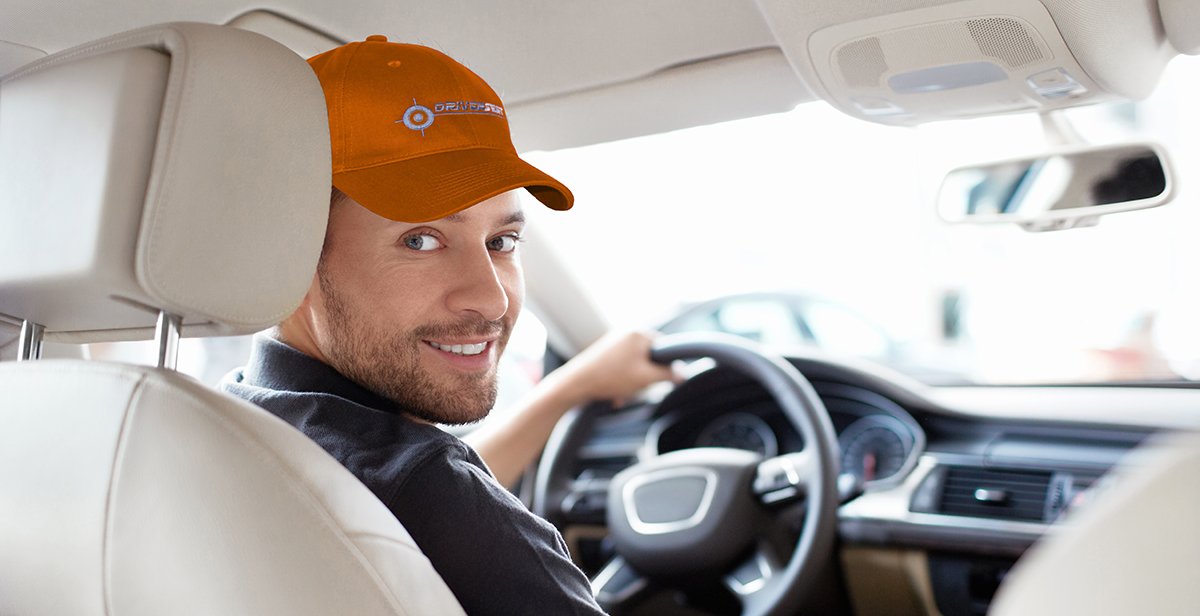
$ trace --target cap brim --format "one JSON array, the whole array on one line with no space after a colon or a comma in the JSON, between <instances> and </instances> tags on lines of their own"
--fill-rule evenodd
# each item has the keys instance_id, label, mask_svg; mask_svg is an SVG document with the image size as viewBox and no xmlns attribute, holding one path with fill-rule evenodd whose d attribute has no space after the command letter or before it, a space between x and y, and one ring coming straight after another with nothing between
<instances>
[{"instance_id":1,"label":"cap brim","mask_svg":"<svg viewBox=\"0 0 1200 616\"><path fill-rule=\"evenodd\" d=\"M472 148L428 155L387 164L334 174L332 184L344 193L376 214L391 220L413 223L430 222L458 212L492 197L517 188L525 188L542 203L554 210L567 210L573 205L573 195L564 185L508 151L488 148Z\"/></svg>"}]
</instances>

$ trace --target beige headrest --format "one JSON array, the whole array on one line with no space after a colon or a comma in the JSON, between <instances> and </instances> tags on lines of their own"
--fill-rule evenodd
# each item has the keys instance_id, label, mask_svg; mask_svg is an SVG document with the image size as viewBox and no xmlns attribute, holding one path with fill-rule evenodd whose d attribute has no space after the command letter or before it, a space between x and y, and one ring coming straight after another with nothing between
<instances>
[{"instance_id":1,"label":"beige headrest","mask_svg":"<svg viewBox=\"0 0 1200 616\"><path fill-rule=\"evenodd\" d=\"M1158 3L1163 26L1169 41L1175 49L1184 54L1196 55L1200 53L1200 4L1192 0L1159 0Z\"/></svg>"},{"instance_id":2,"label":"beige headrest","mask_svg":"<svg viewBox=\"0 0 1200 616\"><path fill-rule=\"evenodd\" d=\"M133 31L46 57L0 80L0 320L29 320L45 326L47 341L76 342L149 338L159 309L183 316L185 335L243 334L273 325L294 310L310 285L322 243L328 210L331 169L327 117L323 93L314 72L294 52L262 35L221 26L175 23Z\"/></svg>"}]
</instances>

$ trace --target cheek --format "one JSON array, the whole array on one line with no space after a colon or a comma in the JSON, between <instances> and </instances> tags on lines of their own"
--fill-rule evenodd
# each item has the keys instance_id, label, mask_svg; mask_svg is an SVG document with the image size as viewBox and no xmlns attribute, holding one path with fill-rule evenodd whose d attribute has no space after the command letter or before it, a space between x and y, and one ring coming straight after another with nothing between
<instances>
[{"instance_id":1,"label":"cheek","mask_svg":"<svg viewBox=\"0 0 1200 616\"><path fill-rule=\"evenodd\" d=\"M427 284L419 283L419 272L390 263L368 251L360 250L345 255L338 272L338 288L343 300L365 327L378 333L401 331L407 329L426 312L426 306L436 291Z\"/></svg>"},{"instance_id":2,"label":"cheek","mask_svg":"<svg viewBox=\"0 0 1200 616\"><path fill-rule=\"evenodd\" d=\"M382 326L389 329L404 330L409 329L418 324L429 321L436 315L444 297L444 290L438 286L439 277L418 276L413 272L402 269L378 272L369 283L373 288L371 293L376 314L375 320Z\"/></svg>"}]
</instances>

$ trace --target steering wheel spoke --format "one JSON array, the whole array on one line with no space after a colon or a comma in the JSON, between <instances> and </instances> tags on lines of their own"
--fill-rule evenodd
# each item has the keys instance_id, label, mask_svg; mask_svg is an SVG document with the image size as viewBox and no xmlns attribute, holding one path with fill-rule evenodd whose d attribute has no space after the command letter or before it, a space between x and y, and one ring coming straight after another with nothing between
<instances>
[{"instance_id":1,"label":"steering wheel spoke","mask_svg":"<svg viewBox=\"0 0 1200 616\"><path fill-rule=\"evenodd\" d=\"M643 598L649 594L653 586L650 579L638 573L622 556L616 556L598 573L592 581L591 589L594 597L602 608L610 614L616 615L629 610Z\"/></svg>"},{"instance_id":2,"label":"steering wheel spoke","mask_svg":"<svg viewBox=\"0 0 1200 616\"><path fill-rule=\"evenodd\" d=\"M819 478L820 465L819 460L809 448L802 451L778 456L764 460L758 465L752 487L753 493L763 505L770 506L779 505L797 500L807 495L808 490Z\"/></svg>"},{"instance_id":3,"label":"steering wheel spoke","mask_svg":"<svg viewBox=\"0 0 1200 616\"><path fill-rule=\"evenodd\" d=\"M754 551L752 555L730 571L722 580L729 590L745 603L754 601L754 597L767 587L776 578L776 574L781 568L771 550L761 543Z\"/></svg>"}]
</instances>

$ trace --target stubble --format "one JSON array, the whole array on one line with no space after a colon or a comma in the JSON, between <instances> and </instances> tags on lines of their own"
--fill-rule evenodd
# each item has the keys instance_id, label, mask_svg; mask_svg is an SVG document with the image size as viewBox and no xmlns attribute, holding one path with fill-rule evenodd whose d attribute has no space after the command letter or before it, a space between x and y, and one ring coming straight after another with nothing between
<instances>
[{"instance_id":1,"label":"stubble","mask_svg":"<svg viewBox=\"0 0 1200 616\"><path fill-rule=\"evenodd\" d=\"M328 275L322 259L317 268L318 280L326 313L330 337L328 348L323 350L326 359L335 370L374 393L395 402L411 415L429 422L452 425L468 424L483 419L494 406L497 395L496 365L486 371L445 375L441 378L435 377L421 363L421 347L428 340L446 340L466 338L496 338L491 350L498 358L506 346L512 326L504 321L475 320L419 326L409 331L375 332L346 300Z\"/></svg>"}]
</instances>

